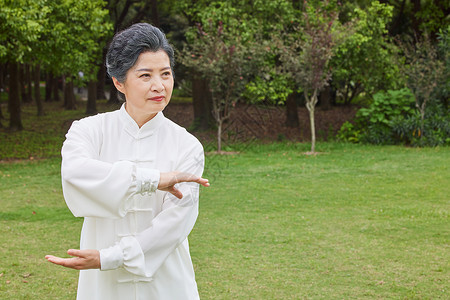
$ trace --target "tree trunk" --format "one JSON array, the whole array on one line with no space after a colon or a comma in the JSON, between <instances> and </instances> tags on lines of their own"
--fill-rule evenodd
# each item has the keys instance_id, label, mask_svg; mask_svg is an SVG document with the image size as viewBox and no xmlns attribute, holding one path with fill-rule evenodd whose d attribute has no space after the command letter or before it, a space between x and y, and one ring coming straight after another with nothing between
<instances>
[{"instance_id":1,"label":"tree trunk","mask_svg":"<svg viewBox=\"0 0 450 300\"><path fill-rule=\"evenodd\" d=\"M37 107L37 115L39 116L43 116L44 114L43 106L42 103L40 95L40 66L39 64L35 66L34 73L34 94Z\"/></svg>"},{"instance_id":2,"label":"tree trunk","mask_svg":"<svg viewBox=\"0 0 450 300\"><path fill-rule=\"evenodd\" d=\"M26 89L26 82L25 69L25 65L23 64L19 64L19 79L20 89L21 99L23 103L27 103L31 102L29 98L28 100L28 97Z\"/></svg>"},{"instance_id":3,"label":"tree trunk","mask_svg":"<svg viewBox=\"0 0 450 300\"><path fill-rule=\"evenodd\" d=\"M412 23L414 32L416 37L420 37L420 24L421 22L419 18L418 17L418 13L420 12L421 8L421 0L413 0L411 1L413 4Z\"/></svg>"},{"instance_id":4,"label":"tree trunk","mask_svg":"<svg viewBox=\"0 0 450 300\"><path fill-rule=\"evenodd\" d=\"M13 131L22 130L23 128L21 117L21 106L20 95L19 72L19 67L18 63L14 62L9 62L9 89L8 106L10 114L10 121L9 128Z\"/></svg>"},{"instance_id":5,"label":"tree trunk","mask_svg":"<svg viewBox=\"0 0 450 300\"><path fill-rule=\"evenodd\" d=\"M4 75L4 71L6 68L6 64L1 64L0 62L0 91L4 91L4 80L5 76Z\"/></svg>"},{"instance_id":6,"label":"tree trunk","mask_svg":"<svg viewBox=\"0 0 450 300\"><path fill-rule=\"evenodd\" d=\"M192 78L192 90L193 100L194 118L194 122L191 127L195 130L206 130L210 129L213 123L211 111L212 107L211 106L212 99L211 98L211 94L209 90L207 81L196 74L194 74Z\"/></svg>"},{"instance_id":7,"label":"tree trunk","mask_svg":"<svg viewBox=\"0 0 450 300\"><path fill-rule=\"evenodd\" d=\"M120 101L118 97L118 92L114 84L111 84L110 93L110 97L108 101L108 104L113 105L120 104Z\"/></svg>"},{"instance_id":8,"label":"tree trunk","mask_svg":"<svg viewBox=\"0 0 450 300\"><path fill-rule=\"evenodd\" d=\"M287 127L294 128L298 128L299 126L299 122L297 104L295 98L295 93L292 93L287 97L286 102L286 120L285 124Z\"/></svg>"},{"instance_id":9,"label":"tree trunk","mask_svg":"<svg viewBox=\"0 0 450 300\"><path fill-rule=\"evenodd\" d=\"M68 81L66 81L64 87L64 105L65 109L70 110L75 110L76 108L76 104L74 92L74 84L72 80Z\"/></svg>"},{"instance_id":10,"label":"tree trunk","mask_svg":"<svg viewBox=\"0 0 450 300\"><path fill-rule=\"evenodd\" d=\"M309 110L310 123L311 129L311 152L314 153L315 153L316 136L315 131L315 121L314 117L315 109L313 106L311 110Z\"/></svg>"},{"instance_id":11,"label":"tree trunk","mask_svg":"<svg viewBox=\"0 0 450 300\"><path fill-rule=\"evenodd\" d=\"M2 125L1 120L5 119L4 118L2 111L1 105L2 106L0 102L0 128L3 128L3 123Z\"/></svg>"},{"instance_id":12,"label":"tree trunk","mask_svg":"<svg viewBox=\"0 0 450 300\"><path fill-rule=\"evenodd\" d=\"M61 78L55 77L53 79L53 86L52 84L53 90L53 100L58 102L60 101L59 88L59 79Z\"/></svg>"},{"instance_id":13,"label":"tree trunk","mask_svg":"<svg viewBox=\"0 0 450 300\"><path fill-rule=\"evenodd\" d=\"M93 80L90 80L88 84L88 97L87 101L86 114L89 115L93 115L97 113L96 103L97 89L97 82Z\"/></svg>"},{"instance_id":14,"label":"tree trunk","mask_svg":"<svg viewBox=\"0 0 450 300\"><path fill-rule=\"evenodd\" d=\"M106 70L105 61L106 51L104 48L103 52L102 63L99 68L97 74L97 85L96 83L97 88L96 95L96 99L100 100L101 99L107 99L105 92L105 80L107 75L106 74Z\"/></svg>"},{"instance_id":15,"label":"tree trunk","mask_svg":"<svg viewBox=\"0 0 450 300\"><path fill-rule=\"evenodd\" d=\"M317 90L315 90L311 98L307 98L309 97L305 91L306 106L309 112L310 121L311 133L311 153L315 153L316 136L315 129L315 107L318 101L317 96Z\"/></svg>"},{"instance_id":16,"label":"tree trunk","mask_svg":"<svg viewBox=\"0 0 450 300\"><path fill-rule=\"evenodd\" d=\"M405 10L405 8L406 0L402 0L402 2L398 11L395 17L394 21L392 21L390 26L389 27L390 36L396 36L400 34L400 30L401 26L400 26L402 21Z\"/></svg>"},{"instance_id":17,"label":"tree trunk","mask_svg":"<svg viewBox=\"0 0 450 300\"><path fill-rule=\"evenodd\" d=\"M161 27L160 26L159 18L157 0L150 0L153 2L151 3L152 19L153 25L157 27Z\"/></svg>"},{"instance_id":18,"label":"tree trunk","mask_svg":"<svg viewBox=\"0 0 450 300\"><path fill-rule=\"evenodd\" d=\"M31 66L29 65L24 65L25 69L25 75L27 90L27 98L29 102L31 102L33 101L32 90L32 73Z\"/></svg>"},{"instance_id":19,"label":"tree trunk","mask_svg":"<svg viewBox=\"0 0 450 300\"><path fill-rule=\"evenodd\" d=\"M220 153L221 153L222 149L221 137L222 133L222 120L220 120L219 122L218 120L218 124L217 139L217 152Z\"/></svg>"},{"instance_id":20,"label":"tree trunk","mask_svg":"<svg viewBox=\"0 0 450 300\"><path fill-rule=\"evenodd\" d=\"M53 80L51 72L46 72L45 87L45 102L49 102L52 101L52 95L51 95L53 87Z\"/></svg>"},{"instance_id":21,"label":"tree trunk","mask_svg":"<svg viewBox=\"0 0 450 300\"><path fill-rule=\"evenodd\" d=\"M0 92L3 92L4 90L4 68L6 68L6 64L0 64ZM0 120L4 119L4 118L1 107L1 102L0 104ZM3 128L3 125L0 121L0 128Z\"/></svg>"}]
</instances>

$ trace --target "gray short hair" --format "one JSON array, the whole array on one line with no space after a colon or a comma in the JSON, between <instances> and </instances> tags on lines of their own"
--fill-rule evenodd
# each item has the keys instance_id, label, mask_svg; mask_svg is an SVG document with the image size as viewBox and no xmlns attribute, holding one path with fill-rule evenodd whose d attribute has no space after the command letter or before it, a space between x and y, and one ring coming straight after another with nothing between
<instances>
[{"instance_id":1,"label":"gray short hair","mask_svg":"<svg viewBox=\"0 0 450 300\"><path fill-rule=\"evenodd\" d=\"M148 52L156 52L162 50L168 55L170 62L170 66L173 71L174 63L174 51L164 34L161 30L147 23L137 23L120 32L116 33L109 47L106 57L106 66L108 75L115 78L122 83L126 80L126 75L129 69L133 67L141 53Z\"/></svg>"}]
</instances>

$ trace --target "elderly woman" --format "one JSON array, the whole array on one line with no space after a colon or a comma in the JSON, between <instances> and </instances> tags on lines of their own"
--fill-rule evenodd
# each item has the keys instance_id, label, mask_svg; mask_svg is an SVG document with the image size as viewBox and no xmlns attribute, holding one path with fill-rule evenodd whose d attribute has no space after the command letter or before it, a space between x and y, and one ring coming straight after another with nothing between
<instances>
[{"instance_id":1,"label":"elderly woman","mask_svg":"<svg viewBox=\"0 0 450 300\"><path fill-rule=\"evenodd\" d=\"M187 238L194 225L198 214L199 185L209 186L208 180L202 178L204 163L203 147L195 137L165 117L162 112L170 100L173 87L174 52L161 31L148 24L136 24L115 35L107 54L107 69L116 87L125 97L125 103L119 110L90 117L74 122L67 134L62 150L62 183L65 200L73 215L84 218L79 250L68 250L72 258L63 258L47 255L47 260L56 264L80 270L77 299L199 299Z\"/></svg>"}]
</instances>

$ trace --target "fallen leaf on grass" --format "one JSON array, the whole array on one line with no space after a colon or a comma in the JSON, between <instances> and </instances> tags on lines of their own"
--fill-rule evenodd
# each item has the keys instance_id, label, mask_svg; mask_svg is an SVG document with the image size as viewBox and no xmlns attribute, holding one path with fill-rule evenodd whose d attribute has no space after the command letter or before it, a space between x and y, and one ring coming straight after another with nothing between
<instances>
[{"instance_id":1,"label":"fallen leaf on grass","mask_svg":"<svg viewBox=\"0 0 450 300\"><path fill-rule=\"evenodd\" d=\"M27 278L31 276L31 273L26 273L22 275L23 278Z\"/></svg>"}]
</instances>

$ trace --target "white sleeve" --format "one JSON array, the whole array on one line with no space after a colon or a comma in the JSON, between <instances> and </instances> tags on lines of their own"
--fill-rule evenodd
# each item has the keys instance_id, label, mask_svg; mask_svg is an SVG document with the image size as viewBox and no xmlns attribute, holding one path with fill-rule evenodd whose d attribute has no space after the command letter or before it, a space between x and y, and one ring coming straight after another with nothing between
<instances>
[{"instance_id":1,"label":"white sleeve","mask_svg":"<svg viewBox=\"0 0 450 300\"><path fill-rule=\"evenodd\" d=\"M167 192L164 200L163 209L153 220L151 226L134 237L129 236L124 238L116 245L109 248L100 250L101 266L102 270L114 269L122 266L128 271L134 274L142 276L151 277L163 263L170 254L175 249L185 240L191 231L198 216L199 184L195 183L182 183L177 186L183 194L183 198L179 199ZM202 145L198 144L189 154L188 156L182 159L183 162L176 171L192 173L198 176L202 176L204 165L204 157Z\"/></svg>"},{"instance_id":2,"label":"white sleeve","mask_svg":"<svg viewBox=\"0 0 450 300\"><path fill-rule=\"evenodd\" d=\"M109 163L98 160L101 142L101 135L91 127L79 122L74 122L66 137L62 150L62 184L64 197L69 208L76 217L94 217L119 218L124 216L130 205L128 200L134 193L150 193L156 191L159 182L160 174L158 170L137 168L135 164L129 161L120 161L113 163Z\"/></svg>"}]
</instances>

